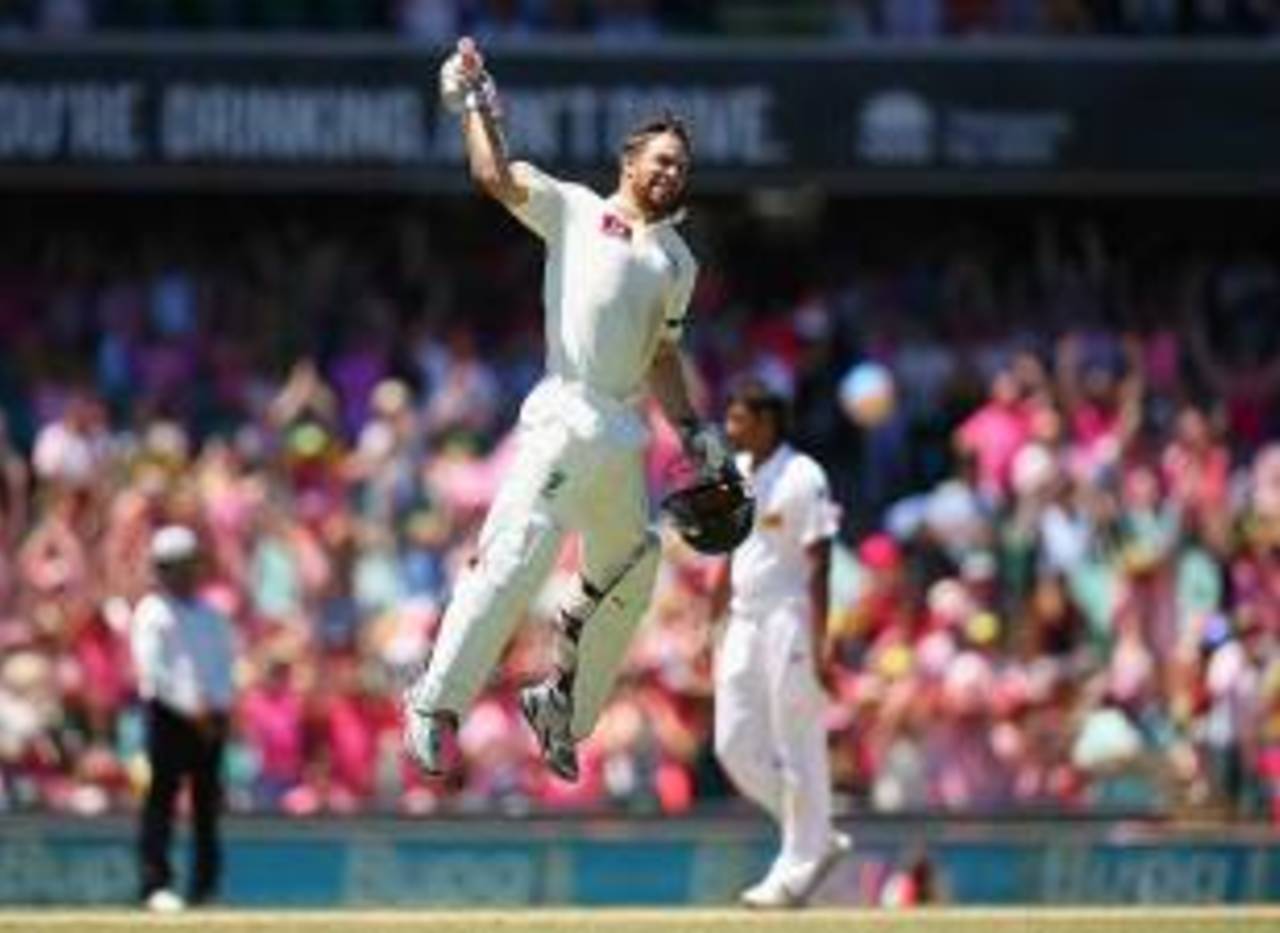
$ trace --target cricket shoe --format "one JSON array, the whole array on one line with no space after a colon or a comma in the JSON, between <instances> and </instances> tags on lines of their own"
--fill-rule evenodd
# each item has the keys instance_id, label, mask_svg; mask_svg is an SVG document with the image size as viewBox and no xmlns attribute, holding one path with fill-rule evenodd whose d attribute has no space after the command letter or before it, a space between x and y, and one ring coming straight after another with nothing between
<instances>
[{"instance_id":1,"label":"cricket shoe","mask_svg":"<svg viewBox=\"0 0 1280 933\"><path fill-rule=\"evenodd\" d=\"M784 884L782 865L776 862L763 879L740 893L739 901L743 906L754 909L786 909L798 906L790 892Z\"/></svg>"},{"instance_id":2,"label":"cricket shoe","mask_svg":"<svg viewBox=\"0 0 1280 933\"><path fill-rule=\"evenodd\" d=\"M554 773L565 781L574 782L578 780L579 770L576 750L571 731L573 711L571 698L548 680L525 688L520 691L519 700L522 713L538 740L545 762Z\"/></svg>"},{"instance_id":3,"label":"cricket shoe","mask_svg":"<svg viewBox=\"0 0 1280 933\"><path fill-rule=\"evenodd\" d=\"M793 909L805 907L841 859L852 851L852 840L847 834L833 831L821 856L809 862L784 867L775 865L761 882L742 892L740 902L745 906L757 909Z\"/></svg>"},{"instance_id":4,"label":"cricket shoe","mask_svg":"<svg viewBox=\"0 0 1280 933\"><path fill-rule=\"evenodd\" d=\"M148 911L156 913L176 913L185 910L187 905L183 898L168 888L162 888L152 892L145 898L144 906Z\"/></svg>"},{"instance_id":5,"label":"cricket shoe","mask_svg":"<svg viewBox=\"0 0 1280 933\"><path fill-rule=\"evenodd\" d=\"M418 709L407 699L404 707L405 719L403 738L405 750L427 776L435 778L451 777L460 771L462 758L457 736L458 726L458 716L450 711L423 711Z\"/></svg>"},{"instance_id":6,"label":"cricket shoe","mask_svg":"<svg viewBox=\"0 0 1280 933\"><path fill-rule=\"evenodd\" d=\"M829 835L827 844L822 855L814 862L788 873L787 884L799 906L805 906L841 860L851 853L853 846L852 838L848 834L834 830Z\"/></svg>"}]
</instances>

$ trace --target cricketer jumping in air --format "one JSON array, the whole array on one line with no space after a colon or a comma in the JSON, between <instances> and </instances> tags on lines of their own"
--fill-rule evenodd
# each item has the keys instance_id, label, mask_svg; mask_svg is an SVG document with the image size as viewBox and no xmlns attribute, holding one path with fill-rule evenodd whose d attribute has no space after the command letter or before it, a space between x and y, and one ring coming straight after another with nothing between
<instances>
[{"instance_id":1,"label":"cricketer jumping in air","mask_svg":"<svg viewBox=\"0 0 1280 933\"><path fill-rule=\"evenodd\" d=\"M494 667L522 614L549 574L566 533L581 534L582 568L557 621L554 671L545 681L522 689L520 703L551 770L570 781L579 774L575 744L591 732L616 679L628 646L649 601L659 562L658 537L650 527L642 457L649 438L638 404L652 393L704 477L733 474L727 445L715 425L701 422L689 401L679 341L698 264L677 231L690 165L690 138L681 121L666 114L635 129L623 143L617 189L609 198L507 157L494 84L474 43L463 38L440 71L443 104L460 114L471 177L544 242L546 375L521 405L517 454L481 530L476 558L457 584L426 671L406 693L406 747L429 774L448 774L458 765L456 734L459 722Z\"/></svg>"}]
</instances>

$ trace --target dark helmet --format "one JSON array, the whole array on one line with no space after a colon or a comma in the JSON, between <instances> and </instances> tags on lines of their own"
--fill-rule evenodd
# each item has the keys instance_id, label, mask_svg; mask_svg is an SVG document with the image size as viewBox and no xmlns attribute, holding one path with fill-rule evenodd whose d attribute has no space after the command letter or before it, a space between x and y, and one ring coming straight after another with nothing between
<instances>
[{"instance_id":1,"label":"dark helmet","mask_svg":"<svg viewBox=\"0 0 1280 933\"><path fill-rule=\"evenodd\" d=\"M754 501L747 492L744 482L735 470L730 469L720 476L703 478L692 485L669 494L662 501L661 508L672 520L679 534L695 550L708 555L728 554L744 541L751 531L754 519Z\"/></svg>"}]
</instances>

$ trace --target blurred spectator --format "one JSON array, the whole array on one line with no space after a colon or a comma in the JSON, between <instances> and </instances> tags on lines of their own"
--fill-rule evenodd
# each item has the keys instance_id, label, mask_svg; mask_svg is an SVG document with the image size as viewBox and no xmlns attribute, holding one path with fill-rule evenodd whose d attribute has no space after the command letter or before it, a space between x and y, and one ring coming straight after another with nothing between
<instances>
[{"instance_id":1,"label":"blurred spectator","mask_svg":"<svg viewBox=\"0 0 1280 933\"><path fill-rule=\"evenodd\" d=\"M832 32L835 36L850 39L861 39L873 34L876 27L876 3L872 0L838 0L834 4Z\"/></svg>"},{"instance_id":2,"label":"blurred spectator","mask_svg":"<svg viewBox=\"0 0 1280 933\"><path fill-rule=\"evenodd\" d=\"M617 42L628 42L652 40L659 36L661 29L655 0L600 0L596 4L593 32L596 37Z\"/></svg>"},{"instance_id":3,"label":"blurred spectator","mask_svg":"<svg viewBox=\"0 0 1280 933\"><path fill-rule=\"evenodd\" d=\"M228 200L238 234L231 242L193 208L177 226L144 210L128 229L93 208L6 235L0 265L19 346L3 400L15 437L0 436L0 528L11 545L0 571L0 807L94 812L136 806L144 770L136 676L127 660L128 617L150 585L145 549L154 530L176 520L198 529L209 556L204 596L231 620L244 652L227 768L231 804L297 813L362 809L602 807L679 812L725 791L711 768L706 567L670 546L649 621L576 788L547 781L500 690L481 698L464 785L451 793L423 786L401 760L396 734L396 689L430 648L443 604L511 454L506 431L539 353L527 319L528 252L501 229L473 223L449 200L406 209L374 204L274 203L270 209ZM931 210L928 220L836 205L803 245L815 268L801 283L763 235L750 249L722 246L718 211L704 216L710 284L697 295L691 346L705 364L709 406L741 370L761 370L794 391L796 431L825 464L848 518L835 554L831 635L838 666L828 720L836 780L859 804L884 809L1018 807L1218 808L1235 813L1280 812L1280 458L1275 320L1280 272L1262 228L1236 215L1231 249L1213 240L1200 210L1163 226L1061 223L1019 210L987 228ZM880 454L838 405L840 378L870 351L895 377L901 451L872 497L864 482ZM535 606L500 675L516 679L538 668L552 589ZM660 486L670 435L659 426L650 479Z\"/></svg>"},{"instance_id":4,"label":"blurred spectator","mask_svg":"<svg viewBox=\"0 0 1280 933\"><path fill-rule=\"evenodd\" d=\"M482 46L493 41L516 40L530 37L538 27L531 0L474 0L470 3L467 17L464 21L466 33L473 36Z\"/></svg>"},{"instance_id":5,"label":"blurred spectator","mask_svg":"<svg viewBox=\"0 0 1280 933\"><path fill-rule=\"evenodd\" d=\"M1012 372L1000 371L993 379L988 402L966 420L956 432L956 443L961 456L975 458L977 469L978 488L993 502L1002 502L1010 491L1014 459L1030 438L1030 413L1023 401L1019 387Z\"/></svg>"},{"instance_id":6,"label":"blurred spectator","mask_svg":"<svg viewBox=\"0 0 1280 933\"><path fill-rule=\"evenodd\" d=\"M0 546L0 598L6 597L12 574L9 561L29 523L30 491L30 471L24 458L11 439L6 420L0 414Z\"/></svg>"},{"instance_id":7,"label":"blurred spectator","mask_svg":"<svg viewBox=\"0 0 1280 933\"><path fill-rule=\"evenodd\" d=\"M393 7L393 18L399 32L405 37L445 45L455 40L459 33L459 9L457 4L438 0L397 0Z\"/></svg>"},{"instance_id":8,"label":"blurred spectator","mask_svg":"<svg viewBox=\"0 0 1280 933\"><path fill-rule=\"evenodd\" d=\"M36 26L44 34L61 37L82 34L91 30L94 24L91 0L38 0L36 7Z\"/></svg>"},{"instance_id":9,"label":"blurred spectator","mask_svg":"<svg viewBox=\"0 0 1280 933\"><path fill-rule=\"evenodd\" d=\"M305 699L295 683L291 666L283 657L269 660L261 683L246 691L239 708L240 729L256 766L254 794L255 806L268 810L281 808L285 797L302 782L305 760L304 755Z\"/></svg>"},{"instance_id":10,"label":"blurred spectator","mask_svg":"<svg viewBox=\"0 0 1280 933\"><path fill-rule=\"evenodd\" d=\"M1227 532L1223 525L1229 513L1230 454L1219 440L1207 413L1195 405L1185 405L1178 414L1173 436L1163 451L1161 462L1163 477L1170 498L1192 528L1198 529L1214 541L1221 541Z\"/></svg>"},{"instance_id":11,"label":"blurred spectator","mask_svg":"<svg viewBox=\"0 0 1280 933\"><path fill-rule=\"evenodd\" d=\"M32 457L35 473L38 479L58 490L85 489L93 485L105 463L106 441L100 410L90 396L80 391L74 391L66 400L60 415L42 427L37 436Z\"/></svg>"},{"instance_id":12,"label":"blurred spectator","mask_svg":"<svg viewBox=\"0 0 1280 933\"><path fill-rule=\"evenodd\" d=\"M886 35L894 38L913 39L933 39L942 34L944 18L944 0L884 0L881 6L883 13L883 27Z\"/></svg>"},{"instance_id":13,"label":"blurred spectator","mask_svg":"<svg viewBox=\"0 0 1280 933\"><path fill-rule=\"evenodd\" d=\"M427 429L432 435L439 437L455 434L469 434L473 438L486 436L491 433L498 410L498 385L490 366L477 355L474 333L467 327L454 327L444 346L436 347L424 364L424 376L431 392L425 415Z\"/></svg>"}]
</instances>

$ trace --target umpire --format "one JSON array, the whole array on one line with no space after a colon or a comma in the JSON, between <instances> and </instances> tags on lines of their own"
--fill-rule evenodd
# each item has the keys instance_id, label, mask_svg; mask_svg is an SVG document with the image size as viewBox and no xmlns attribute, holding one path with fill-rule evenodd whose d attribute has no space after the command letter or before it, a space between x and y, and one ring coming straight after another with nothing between
<instances>
[{"instance_id":1,"label":"umpire","mask_svg":"<svg viewBox=\"0 0 1280 933\"><path fill-rule=\"evenodd\" d=\"M233 695L233 644L229 621L196 595L201 556L196 535L187 527L172 525L157 530L149 549L157 586L139 601L133 618L132 641L140 694L146 705L147 747L151 777L140 826L141 897L146 907L158 911L174 911L211 900L216 894L220 870L218 820L222 802L221 765ZM189 777L194 828L194 861L186 902L173 891L169 855L175 802L185 777Z\"/></svg>"}]
</instances>

